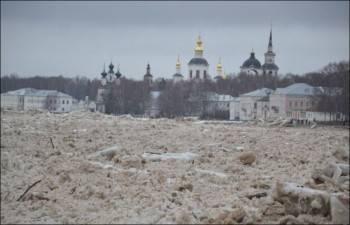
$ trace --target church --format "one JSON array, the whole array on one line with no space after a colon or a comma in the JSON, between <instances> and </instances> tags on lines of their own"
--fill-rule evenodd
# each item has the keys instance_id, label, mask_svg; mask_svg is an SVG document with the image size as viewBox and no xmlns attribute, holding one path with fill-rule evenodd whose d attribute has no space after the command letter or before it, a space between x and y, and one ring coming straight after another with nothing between
<instances>
[{"instance_id":1,"label":"church","mask_svg":"<svg viewBox=\"0 0 350 225\"><path fill-rule=\"evenodd\" d=\"M271 29L269 39L267 52L264 54L265 58L265 62L262 66L259 60L255 58L255 54L254 51L252 51L249 58L245 61L244 62L240 68L242 73L252 74L261 75L267 75L265 74L273 75L277 75L278 73L279 68L275 63L275 58L276 54L273 52L272 37L272 31Z\"/></svg>"},{"instance_id":2,"label":"church","mask_svg":"<svg viewBox=\"0 0 350 225\"><path fill-rule=\"evenodd\" d=\"M209 64L204 55L204 51L203 42L199 34L195 43L194 54L193 58L191 58L187 64L188 68L188 73L187 80L181 72L181 64L179 56L177 58L175 67L176 69L175 74L172 75L172 81L175 83L180 82L184 80L195 81L211 80L212 78L209 72ZM273 50L272 39L272 30L271 28L269 38L267 51L264 55L266 60L262 66L260 62L255 56L254 50L252 51L249 58L245 60L240 68L240 72L255 75L277 75L279 68L275 63L275 57L276 55ZM109 93L113 83L120 84L120 80L121 74L118 66L118 71L114 73L114 66L111 61L109 66L109 70L107 73L104 68L101 74L102 78L101 80L102 86L98 91L96 101L97 111L104 112L105 110L105 103L102 97ZM213 78L216 82L227 78L223 70L222 62L220 57L216 67L216 74ZM153 76L151 73L151 68L149 62L146 69L146 73L143 77L144 82L147 82L151 86L153 86Z\"/></svg>"}]
</instances>

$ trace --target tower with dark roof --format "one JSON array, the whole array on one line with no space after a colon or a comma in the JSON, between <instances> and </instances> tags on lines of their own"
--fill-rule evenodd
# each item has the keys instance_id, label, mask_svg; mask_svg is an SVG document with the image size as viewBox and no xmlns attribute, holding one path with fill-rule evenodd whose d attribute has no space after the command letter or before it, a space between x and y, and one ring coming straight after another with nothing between
<instances>
[{"instance_id":1,"label":"tower with dark roof","mask_svg":"<svg viewBox=\"0 0 350 225\"><path fill-rule=\"evenodd\" d=\"M146 70L146 74L144 76L144 81L146 81L150 83L152 83L153 77L153 76L150 71L151 70L150 65L148 62Z\"/></svg>"},{"instance_id":2,"label":"tower with dark roof","mask_svg":"<svg viewBox=\"0 0 350 225\"><path fill-rule=\"evenodd\" d=\"M194 58L191 59L188 64L189 74L189 78L190 80L194 79L198 80L205 79L209 79L210 77L208 73L209 67L209 65L207 61L203 56L203 52L204 50L202 41L200 36L199 35L196 41L195 52Z\"/></svg>"},{"instance_id":3,"label":"tower with dark roof","mask_svg":"<svg viewBox=\"0 0 350 225\"><path fill-rule=\"evenodd\" d=\"M271 28L270 33L268 47L268 48L267 52L263 55L265 55L265 62L262 66L262 70L263 74L268 74L277 75L279 67L275 64L275 56L276 56L274 52L273 53L272 36L272 30Z\"/></svg>"}]
</instances>

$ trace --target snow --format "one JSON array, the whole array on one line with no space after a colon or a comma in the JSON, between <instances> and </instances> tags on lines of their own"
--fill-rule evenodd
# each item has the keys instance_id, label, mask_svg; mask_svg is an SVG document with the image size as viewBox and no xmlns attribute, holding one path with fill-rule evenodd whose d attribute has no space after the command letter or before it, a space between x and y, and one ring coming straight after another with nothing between
<instances>
[{"instance_id":1,"label":"snow","mask_svg":"<svg viewBox=\"0 0 350 225\"><path fill-rule=\"evenodd\" d=\"M157 154L149 153L145 153L141 156L144 158L152 161L165 160L175 159L176 160L193 160L196 156L197 158L197 154L196 154L189 152L185 152L183 153L167 153Z\"/></svg>"},{"instance_id":2,"label":"snow","mask_svg":"<svg viewBox=\"0 0 350 225\"><path fill-rule=\"evenodd\" d=\"M77 111L63 115L57 114L31 113L2 110L1 118L1 223L47 223L51 221L58 223L83 224L87 223L112 224L139 222L169 223L184 222L181 218L190 218L191 223L204 223L242 205L247 214L242 223L277 224L284 215L278 214L264 214L266 208L278 204L267 197L248 199L246 195L264 192L270 193L277 181L292 183L287 187L292 190L300 184L307 188L311 175L315 168L322 168L325 164L339 163L332 153L339 149L349 149L349 130L338 127L327 127L320 125L312 129L308 127L268 127L244 123L240 124L212 121L202 121L196 126L194 118L172 119L149 119L126 116L109 116L99 113ZM239 156L246 151L256 154L256 162L248 167L239 162ZM29 191L23 201L15 201L29 186L39 179L43 180ZM330 218L315 214L313 218L326 224L331 223ZM36 195L45 196L49 201L29 197ZM323 185L324 191L332 191L331 186ZM191 187L190 190L180 191L178 187ZM51 137L55 148L50 145Z\"/></svg>"},{"instance_id":3,"label":"snow","mask_svg":"<svg viewBox=\"0 0 350 225\"><path fill-rule=\"evenodd\" d=\"M206 174L213 175L223 178L226 178L227 176L226 174L219 172L212 171L210 170L196 169L197 172Z\"/></svg>"}]
</instances>

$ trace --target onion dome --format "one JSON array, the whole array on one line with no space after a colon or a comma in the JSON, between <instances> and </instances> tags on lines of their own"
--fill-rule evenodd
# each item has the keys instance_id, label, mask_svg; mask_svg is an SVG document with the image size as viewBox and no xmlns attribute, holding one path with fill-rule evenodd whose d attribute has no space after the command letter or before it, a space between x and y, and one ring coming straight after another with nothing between
<instances>
[{"instance_id":1,"label":"onion dome","mask_svg":"<svg viewBox=\"0 0 350 225\"><path fill-rule=\"evenodd\" d=\"M222 69L221 58L219 58L219 61L216 67L217 72L220 73L222 72Z\"/></svg>"},{"instance_id":2,"label":"onion dome","mask_svg":"<svg viewBox=\"0 0 350 225\"><path fill-rule=\"evenodd\" d=\"M114 66L112 63L112 61L109 66L109 69L112 70L113 70Z\"/></svg>"},{"instance_id":3,"label":"onion dome","mask_svg":"<svg viewBox=\"0 0 350 225\"><path fill-rule=\"evenodd\" d=\"M245 61L242 66L242 68L252 68L250 67L256 68L260 68L261 66L261 62L260 64L259 60L256 59L255 56L254 52L251 52L250 58Z\"/></svg>"},{"instance_id":4,"label":"onion dome","mask_svg":"<svg viewBox=\"0 0 350 225\"><path fill-rule=\"evenodd\" d=\"M118 71L120 70L118 70L115 75L116 75L117 79L118 79L123 75Z\"/></svg>"},{"instance_id":5,"label":"onion dome","mask_svg":"<svg viewBox=\"0 0 350 225\"><path fill-rule=\"evenodd\" d=\"M101 75L104 79L107 75L106 71L105 70L105 65L103 71L101 74Z\"/></svg>"},{"instance_id":6,"label":"onion dome","mask_svg":"<svg viewBox=\"0 0 350 225\"><path fill-rule=\"evenodd\" d=\"M119 79L122 75L119 70L119 66L118 64L118 68L116 73L115 74L116 78Z\"/></svg>"},{"instance_id":7,"label":"onion dome","mask_svg":"<svg viewBox=\"0 0 350 225\"><path fill-rule=\"evenodd\" d=\"M203 53L203 45L200 35L199 35L196 41L196 44L195 51L202 51Z\"/></svg>"}]
</instances>

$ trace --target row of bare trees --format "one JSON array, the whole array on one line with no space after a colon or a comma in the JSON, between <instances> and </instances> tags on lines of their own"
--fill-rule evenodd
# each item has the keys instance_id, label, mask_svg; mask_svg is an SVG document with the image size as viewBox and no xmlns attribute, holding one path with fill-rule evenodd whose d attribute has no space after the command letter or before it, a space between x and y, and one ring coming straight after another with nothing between
<instances>
[{"instance_id":1,"label":"row of bare trees","mask_svg":"<svg viewBox=\"0 0 350 225\"><path fill-rule=\"evenodd\" d=\"M45 77L41 76L27 77L21 77L16 74L12 74L9 76L1 76L1 93L2 93L23 88L32 88L46 90L56 90L70 95L76 99L83 100L85 96L89 96L89 98L94 100L97 94L97 90L101 85L100 80L96 79L91 80L85 77L81 77L69 78L61 76Z\"/></svg>"},{"instance_id":2,"label":"row of bare trees","mask_svg":"<svg viewBox=\"0 0 350 225\"><path fill-rule=\"evenodd\" d=\"M108 88L109 92L104 96L105 105L107 114L125 114L140 115L144 114L146 107L147 102L149 102L151 88L148 84L142 81L137 81L125 78L121 78L118 83L112 83L108 85L112 86Z\"/></svg>"}]
</instances>

